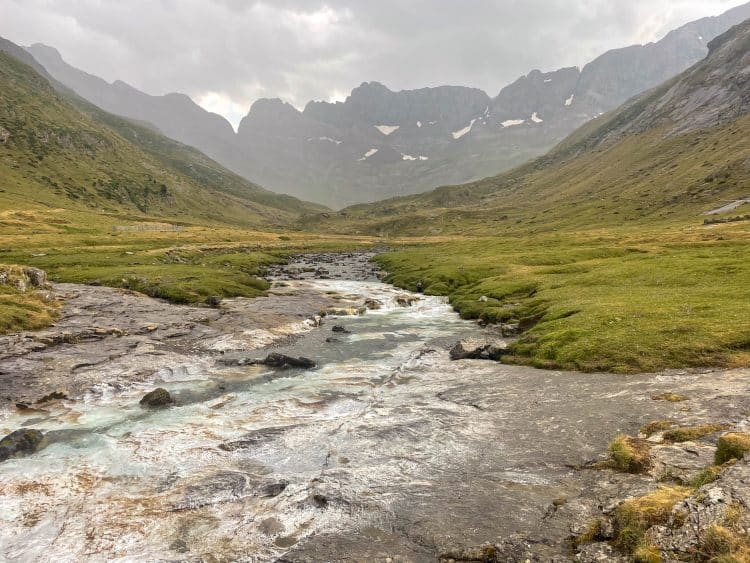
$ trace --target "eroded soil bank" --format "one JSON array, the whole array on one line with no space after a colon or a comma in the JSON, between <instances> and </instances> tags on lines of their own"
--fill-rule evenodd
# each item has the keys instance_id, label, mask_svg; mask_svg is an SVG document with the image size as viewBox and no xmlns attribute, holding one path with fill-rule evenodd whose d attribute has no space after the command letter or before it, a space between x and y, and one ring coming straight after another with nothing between
<instances>
[{"instance_id":1,"label":"eroded soil bank","mask_svg":"<svg viewBox=\"0 0 750 563\"><path fill-rule=\"evenodd\" d=\"M54 287L65 304L58 324L46 332L0 337L1 434L22 428L43 430L46 446L33 455L0 463L0 559L11 561L154 561L433 561L487 542L497 545L503 561L568 560L572 555L570 537L624 498L656 489L661 474L667 471L687 477L709 464L714 449L710 439L678 445L655 445L656 464L648 476L582 467L600 458L614 435L636 432L648 420L671 419L679 423L724 422L742 430L748 423L750 370L660 373L631 376L544 371L477 360L450 361L448 350L460 338L482 335L482 329L459 318L442 299L408 294L379 282L366 254L303 258L273 273L277 279L268 298L224 300L218 308L176 306L121 290L68 285ZM312 369L282 370L245 362L271 352L308 357L318 364ZM176 403L165 409L144 409L137 402L154 387L168 388ZM580 558L618 557L603 544ZM681 393L685 402L652 400L663 393Z\"/></svg>"}]
</instances>

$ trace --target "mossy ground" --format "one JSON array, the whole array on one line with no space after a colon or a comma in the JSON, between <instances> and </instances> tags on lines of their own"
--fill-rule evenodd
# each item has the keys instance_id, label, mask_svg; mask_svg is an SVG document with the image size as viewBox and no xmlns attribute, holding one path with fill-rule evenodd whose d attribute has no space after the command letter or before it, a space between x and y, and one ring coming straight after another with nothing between
<instances>
[{"instance_id":1,"label":"mossy ground","mask_svg":"<svg viewBox=\"0 0 750 563\"><path fill-rule=\"evenodd\" d=\"M648 443L643 440L629 436L621 435L611 441L608 448L613 469L624 472L631 473L643 473L648 469L650 464Z\"/></svg>"},{"instance_id":2,"label":"mossy ground","mask_svg":"<svg viewBox=\"0 0 750 563\"><path fill-rule=\"evenodd\" d=\"M414 290L421 284L426 293L445 295L464 318L484 319L489 322L524 322L535 326L513 345L503 361L549 368L562 368L586 371L647 372L673 367L749 365L750 357L750 262L747 258L750 230L743 226L725 224L715 228L677 225L658 229L614 229L518 237L461 239L452 242L401 248L378 258L394 284Z\"/></svg>"}]
</instances>

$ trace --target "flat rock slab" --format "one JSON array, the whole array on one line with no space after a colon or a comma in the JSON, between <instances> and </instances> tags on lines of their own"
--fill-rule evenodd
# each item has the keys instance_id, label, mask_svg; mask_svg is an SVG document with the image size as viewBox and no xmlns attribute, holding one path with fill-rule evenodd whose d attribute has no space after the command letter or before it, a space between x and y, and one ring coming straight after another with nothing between
<instances>
[{"instance_id":1,"label":"flat rock slab","mask_svg":"<svg viewBox=\"0 0 750 563\"><path fill-rule=\"evenodd\" d=\"M224 299L220 308L176 305L127 290L71 284L55 284L54 293L63 303L60 317L54 326L43 331L0 336L0 400L12 403L34 404L46 395L60 393L72 398L80 397L93 388L102 385L119 387L150 380L161 370L174 370L176 365L186 369L205 370L214 364L213 358L228 352L259 350L285 342L316 326L319 312L328 308L345 306L364 307L364 298L356 302L328 295L303 282L293 282L273 289L269 296L252 299Z\"/></svg>"}]
</instances>

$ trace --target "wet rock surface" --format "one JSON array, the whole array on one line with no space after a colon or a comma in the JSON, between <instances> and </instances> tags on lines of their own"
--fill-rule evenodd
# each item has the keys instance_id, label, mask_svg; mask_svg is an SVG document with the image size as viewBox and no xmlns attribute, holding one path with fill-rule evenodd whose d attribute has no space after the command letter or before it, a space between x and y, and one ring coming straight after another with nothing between
<instances>
[{"instance_id":1,"label":"wet rock surface","mask_svg":"<svg viewBox=\"0 0 750 563\"><path fill-rule=\"evenodd\" d=\"M372 260L378 252L372 251L361 251L359 252L315 253L293 256L287 264L271 265L267 271L267 278L275 280L339 280L362 281L376 281L382 277L382 273Z\"/></svg>"},{"instance_id":2,"label":"wet rock surface","mask_svg":"<svg viewBox=\"0 0 750 563\"><path fill-rule=\"evenodd\" d=\"M37 451L43 442L44 436L40 431L32 429L20 429L11 433L0 440L0 462L15 457L30 455Z\"/></svg>"},{"instance_id":3,"label":"wet rock surface","mask_svg":"<svg viewBox=\"0 0 750 563\"><path fill-rule=\"evenodd\" d=\"M565 561L571 557L571 536L584 532L593 518L608 517L621 501L655 490L663 473L690 477L712 454L714 437L681 444L652 443L652 474L634 475L593 468L616 434L636 434L645 421L669 419L680 425L721 422L738 429L748 428L750 370L682 371L631 376L545 371L471 359L451 360L450 349L460 340L493 338L498 334L459 319L441 299L421 295L407 308L397 302L404 292L373 282L277 280L267 298L223 301L220 309L175 306L134 294L111 289L57 286L55 292L67 296L60 323L48 332L1 338L0 378L9 400L0 414L2 436L18 429L41 430L51 444L30 457L10 459L0 464L0 559L31 560L54 557L88 561L122 558L139 560L388 561L476 560L494 553L498 561ZM710 486L722 489L704 498L745 502L746 477L739 463ZM273 354L314 359L317 368L284 370L270 366L233 363L232 358L263 358ZM177 401L169 409L142 409L138 399L161 386ZM622 560L605 542L581 546L580 560ZM328 307L367 311L342 321L317 315ZM665 392L685 395L683 402L652 400ZM690 510L702 517L714 505L701 502ZM344 323L348 331L330 342L332 327ZM684 541L673 531L663 532L664 544ZM380 309L367 309L366 300L378 301ZM23 401L30 406L21 412L13 403ZM58 393L37 406L38 399Z\"/></svg>"},{"instance_id":4,"label":"wet rock surface","mask_svg":"<svg viewBox=\"0 0 750 563\"><path fill-rule=\"evenodd\" d=\"M151 408L166 407L174 402L171 396L167 390L163 388L158 388L148 393L140 400L139 404L145 407Z\"/></svg>"}]
</instances>

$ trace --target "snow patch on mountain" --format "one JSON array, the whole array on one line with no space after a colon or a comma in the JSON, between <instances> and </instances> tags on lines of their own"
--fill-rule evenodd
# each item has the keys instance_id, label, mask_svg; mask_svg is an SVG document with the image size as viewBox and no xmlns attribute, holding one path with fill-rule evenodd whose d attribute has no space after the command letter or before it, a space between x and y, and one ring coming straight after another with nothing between
<instances>
[{"instance_id":1,"label":"snow patch on mountain","mask_svg":"<svg viewBox=\"0 0 750 563\"><path fill-rule=\"evenodd\" d=\"M364 161L378 152L378 148L372 148L366 152L362 158L358 159L360 161Z\"/></svg>"},{"instance_id":2,"label":"snow patch on mountain","mask_svg":"<svg viewBox=\"0 0 750 563\"><path fill-rule=\"evenodd\" d=\"M416 157L411 155L405 154L402 153L402 160L407 161L425 161L429 160L429 157L427 156L420 155Z\"/></svg>"},{"instance_id":3,"label":"snow patch on mountain","mask_svg":"<svg viewBox=\"0 0 750 563\"><path fill-rule=\"evenodd\" d=\"M451 133L454 139L458 139L462 137L471 131L472 128L477 119L475 118L476 119L472 119L470 123L465 127L457 131Z\"/></svg>"},{"instance_id":4,"label":"snow patch on mountain","mask_svg":"<svg viewBox=\"0 0 750 563\"><path fill-rule=\"evenodd\" d=\"M542 123L543 121L543 119L539 117L537 112L534 112L531 117L531 120L535 123Z\"/></svg>"},{"instance_id":5,"label":"snow patch on mountain","mask_svg":"<svg viewBox=\"0 0 750 563\"><path fill-rule=\"evenodd\" d=\"M574 98L575 94L573 92L570 97L565 100L565 106L571 106L574 100Z\"/></svg>"},{"instance_id":6,"label":"snow patch on mountain","mask_svg":"<svg viewBox=\"0 0 750 563\"><path fill-rule=\"evenodd\" d=\"M392 125L376 125L375 128L377 129L383 134L387 136L392 134L394 132L400 128L399 124L394 126Z\"/></svg>"},{"instance_id":7,"label":"snow patch on mountain","mask_svg":"<svg viewBox=\"0 0 750 563\"><path fill-rule=\"evenodd\" d=\"M307 141L310 142L318 140L316 141L324 141L332 143L338 145L342 144L342 140L338 140L328 137L320 137L316 138L308 138Z\"/></svg>"},{"instance_id":8,"label":"snow patch on mountain","mask_svg":"<svg viewBox=\"0 0 750 563\"><path fill-rule=\"evenodd\" d=\"M512 119L510 120L506 120L501 123L502 127L506 128L521 125L525 123L527 121L524 119Z\"/></svg>"}]
</instances>

